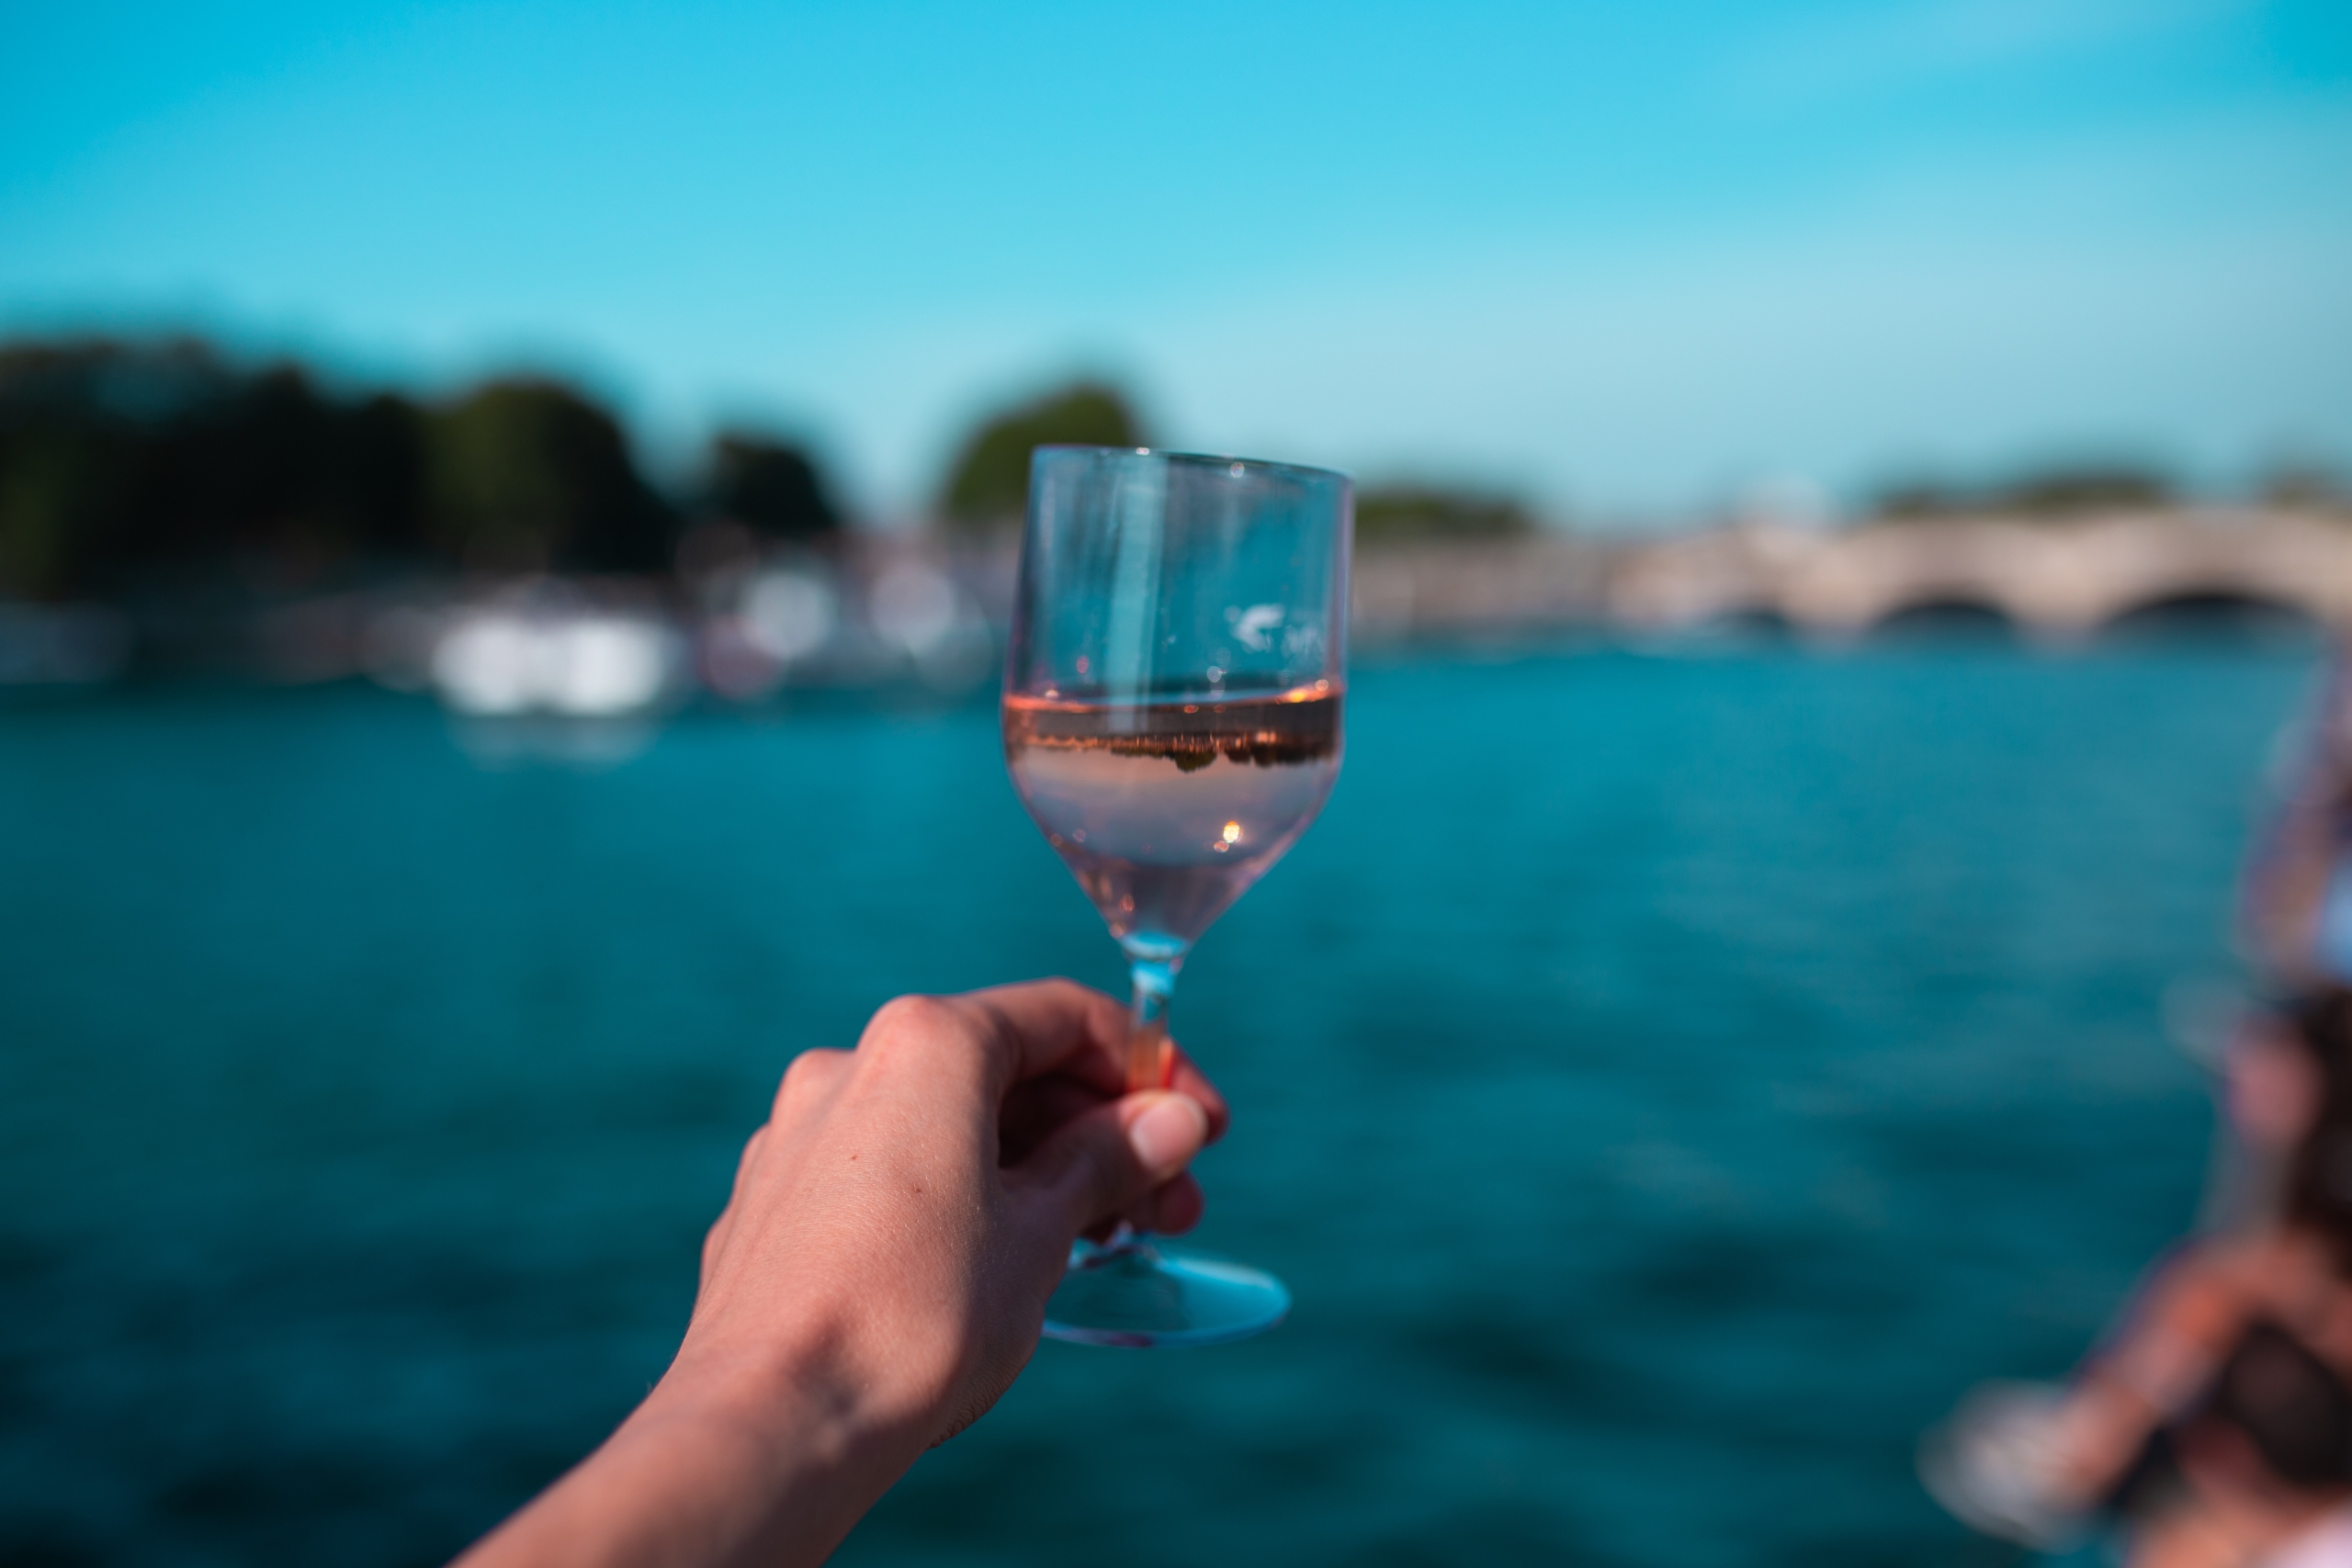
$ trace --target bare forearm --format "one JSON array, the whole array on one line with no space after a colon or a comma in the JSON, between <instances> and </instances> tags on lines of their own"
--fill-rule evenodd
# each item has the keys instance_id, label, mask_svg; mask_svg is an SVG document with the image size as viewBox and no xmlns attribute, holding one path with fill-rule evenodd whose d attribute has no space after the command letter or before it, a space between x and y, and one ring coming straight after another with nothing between
<instances>
[{"instance_id":1,"label":"bare forearm","mask_svg":"<svg viewBox=\"0 0 2352 1568\"><path fill-rule=\"evenodd\" d=\"M786 1387L763 1397L743 1387L720 1390L691 1379L666 1380L599 1450L462 1559L463 1568L537 1568L545 1563L599 1568L795 1568L820 1563L922 1450L922 1439L805 1388Z\"/></svg>"}]
</instances>

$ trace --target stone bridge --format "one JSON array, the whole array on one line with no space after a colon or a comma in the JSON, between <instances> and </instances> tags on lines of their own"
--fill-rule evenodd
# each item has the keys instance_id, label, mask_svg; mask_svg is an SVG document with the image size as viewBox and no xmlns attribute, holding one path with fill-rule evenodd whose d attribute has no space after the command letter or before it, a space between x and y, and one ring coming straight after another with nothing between
<instances>
[{"instance_id":1,"label":"stone bridge","mask_svg":"<svg viewBox=\"0 0 2352 1568\"><path fill-rule=\"evenodd\" d=\"M1799 627L1829 633L1856 632L1905 612L1960 607L1997 613L2035 632L2061 637L2084 634L2131 613L2196 602L2247 602L2302 615L2337 632L2352 632L2352 519L2312 513L2216 509L2114 515L2057 522L1996 517L1882 523L1835 532L1754 525L1625 548L1609 564L1601 591L1603 614L1622 625L1666 630L1752 614L1777 616Z\"/></svg>"}]
</instances>

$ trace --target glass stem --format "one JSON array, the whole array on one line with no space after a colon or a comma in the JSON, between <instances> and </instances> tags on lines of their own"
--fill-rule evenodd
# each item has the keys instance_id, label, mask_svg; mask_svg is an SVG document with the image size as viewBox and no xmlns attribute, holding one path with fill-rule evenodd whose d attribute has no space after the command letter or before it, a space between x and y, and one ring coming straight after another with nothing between
<instances>
[{"instance_id":1,"label":"glass stem","mask_svg":"<svg viewBox=\"0 0 2352 1568\"><path fill-rule=\"evenodd\" d=\"M1172 962L1152 959L1135 959L1131 967L1133 992L1130 1032L1126 1050L1126 1089L1128 1093L1169 1088L1172 1075L1173 1049L1168 1035L1167 1014L1177 967Z\"/></svg>"},{"instance_id":2,"label":"glass stem","mask_svg":"<svg viewBox=\"0 0 2352 1568\"><path fill-rule=\"evenodd\" d=\"M1167 1089L1172 1077L1173 1048L1168 1035L1167 1012L1179 961L1136 958L1131 960L1132 1000L1125 1064L1125 1089L1128 1093ZM1148 1235L1121 1220L1101 1252L1101 1259L1151 1259Z\"/></svg>"}]
</instances>

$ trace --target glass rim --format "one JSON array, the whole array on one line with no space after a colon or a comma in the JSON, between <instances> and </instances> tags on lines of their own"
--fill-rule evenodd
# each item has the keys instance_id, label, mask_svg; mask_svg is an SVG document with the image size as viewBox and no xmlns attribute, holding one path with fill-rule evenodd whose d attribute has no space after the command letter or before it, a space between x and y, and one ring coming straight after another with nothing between
<instances>
[{"instance_id":1,"label":"glass rim","mask_svg":"<svg viewBox=\"0 0 2352 1568\"><path fill-rule=\"evenodd\" d=\"M1354 476L1343 470L1240 455L1168 450L1145 446L1127 446L1077 443L1043 443L1033 448L1033 455L1056 453L1114 455L1125 457L1156 458L1164 462L1220 466L1240 464L1248 468L1322 479L1335 479L1353 487Z\"/></svg>"}]
</instances>

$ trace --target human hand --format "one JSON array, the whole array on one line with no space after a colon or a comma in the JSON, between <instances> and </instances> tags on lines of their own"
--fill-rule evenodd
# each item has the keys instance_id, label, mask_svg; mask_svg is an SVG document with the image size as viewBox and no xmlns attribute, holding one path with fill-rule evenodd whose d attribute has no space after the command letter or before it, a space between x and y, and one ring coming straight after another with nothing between
<instances>
[{"instance_id":1,"label":"human hand","mask_svg":"<svg viewBox=\"0 0 2352 1568\"><path fill-rule=\"evenodd\" d=\"M605 1447L476 1550L479 1567L532 1562L818 1562L919 1454L986 1412L1027 1362L1075 1236L1104 1234L1121 1219L1170 1234L1197 1224L1204 1201L1185 1167L1227 1124L1223 1098L1180 1053L1168 1091L1122 1093L1126 1010L1105 995L1057 979L944 998L900 997L876 1013L854 1052L811 1050L792 1061L765 1123L746 1145L729 1201L704 1243L700 1289L682 1348L660 1385Z\"/></svg>"},{"instance_id":2,"label":"human hand","mask_svg":"<svg viewBox=\"0 0 2352 1568\"><path fill-rule=\"evenodd\" d=\"M678 1369L733 1361L794 1334L813 1311L855 1338L834 1351L884 1377L890 1397L933 1442L951 1435L990 1406L1029 1359L1073 1239L1127 1219L1154 1231L1177 1234L1197 1224L1204 1201L1185 1166L1226 1124L1223 1099L1181 1055L1170 1091L1122 1095L1126 1010L1111 998L1066 981L1043 981L949 998L901 997L877 1012L854 1052L811 1050L791 1063L767 1122L746 1145L731 1200L706 1239L701 1289Z\"/></svg>"}]
</instances>

